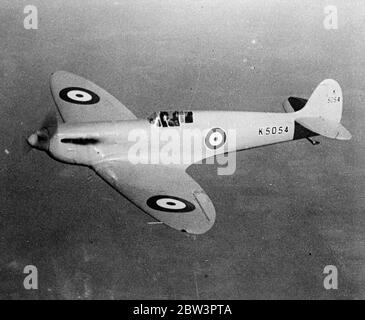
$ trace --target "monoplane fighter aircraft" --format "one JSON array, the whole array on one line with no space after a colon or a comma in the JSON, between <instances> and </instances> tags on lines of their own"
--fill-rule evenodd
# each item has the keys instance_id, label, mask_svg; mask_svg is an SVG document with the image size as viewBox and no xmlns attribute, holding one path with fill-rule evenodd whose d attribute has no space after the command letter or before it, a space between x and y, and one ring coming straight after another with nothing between
<instances>
[{"instance_id":1,"label":"monoplane fighter aircraft","mask_svg":"<svg viewBox=\"0 0 365 320\"><path fill-rule=\"evenodd\" d=\"M321 82L308 100L291 96L282 104L286 113L271 113L236 111L203 111L181 110L156 112L146 119L139 119L114 97L90 81L65 71L58 71L51 76L51 91L61 117L64 123L48 123L29 137L28 142L31 146L46 151L54 158L63 162L89 166L108 183L138 207L158 220L175 229L194 234L202 234L209 230L215 222L215 209L209 197L204 191L186 172L187 167L197 161L218 155L260 146L306 138L315 144L311 137L319 135L338 140L349 140L352 136L340 123L342 115L342 93L339 84L334 80L328 79ZM186 131L202 133L195 142L200 148L185 148L186 140L175 150L170 141L160 136L182 136ZM184 156L184 161L161 162L161 154L179 153L176 158ZM161 138L157 147L152 146L156 137ZM200 152L192 157L185 156L196 151ZM229 143L232 137L234 143Z\"/></svg>"}]
</instances>

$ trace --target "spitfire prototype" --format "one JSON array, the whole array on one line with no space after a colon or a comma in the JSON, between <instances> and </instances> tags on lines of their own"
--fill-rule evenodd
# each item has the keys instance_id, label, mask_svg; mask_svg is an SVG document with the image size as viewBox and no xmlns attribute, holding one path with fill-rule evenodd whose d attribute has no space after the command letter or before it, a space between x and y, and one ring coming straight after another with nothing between
<instances>
[{"instance_id":1,"label":"spitfire prototype","mask_svg":"<svg viewBox=\"0 0 365 320\"><path fill-rule=\"evenodd\" d=\"M146 119L139 119L114 97L93 83L83 78L64 71L59 71L51 75L51 91L63 123L49 123L28 137L27 141L33 147L48 152L50 156L62 162L88 166L119 192L142 210L172 228L194 234L201 234L206 232L214 225L216 213L212 202L206 193L186 172L188 166L201 160L250 148L305 138L315 144L311 137L319 135L338 140L349 140L352 136L341 124L343 98L341 88L335 80L328 79L321 82L308 100L291 96L282 104L286 113L273 113L230 111L200 111L184 110L156 112ZM195 148L186 148L187 141L183 140L183 148L166 148L172 142L160 136L182 136L188 131L202 133L194 140ZM184 156L184 161L160 161L162 154L174 156L174 151L177 158ZM152 146L156 137L161 138L157 147ZM194 157L189 156L195 151Z\"/></svg>"}]
</instances>

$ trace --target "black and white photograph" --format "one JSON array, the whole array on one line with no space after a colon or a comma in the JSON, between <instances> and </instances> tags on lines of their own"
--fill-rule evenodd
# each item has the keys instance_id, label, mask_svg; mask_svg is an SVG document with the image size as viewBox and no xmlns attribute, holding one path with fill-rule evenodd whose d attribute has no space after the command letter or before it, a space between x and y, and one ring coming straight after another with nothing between
<instances>
[{"instance_id":1,"label":"black and white photograph","mask_svg":"<svg viewBox=\"0 0 365 320\"><path fill-rule=\"evenodd\" d=\"M143 315L171 318L180 315L231 316L238 310L229 303L238 300L364 300L365 294L365 0L354 0L0 0L0 296L0 300L108 300L131 301L128 320ZM179 302L174 308L161 306L163 301Z\"/></svg>"}]
</instances>

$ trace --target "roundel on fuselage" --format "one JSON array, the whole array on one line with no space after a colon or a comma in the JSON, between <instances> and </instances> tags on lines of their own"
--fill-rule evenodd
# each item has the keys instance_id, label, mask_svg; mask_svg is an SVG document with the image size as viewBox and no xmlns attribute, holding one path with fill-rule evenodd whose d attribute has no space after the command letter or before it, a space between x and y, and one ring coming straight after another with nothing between
<instances>
[{"instance_id":1,"label":"roundel on fuselage","mask_svg":"<svg viewBox=\"0 0 365 320\"><path fill-rule=\"evenodd\" d=\"M208 148L213 150L217 149L221 147L225 144L226 140L226 134L224 130L220 128L214 128L210 130L209 131L205 138L205 144Z\"/></svg>"}]
</instances>

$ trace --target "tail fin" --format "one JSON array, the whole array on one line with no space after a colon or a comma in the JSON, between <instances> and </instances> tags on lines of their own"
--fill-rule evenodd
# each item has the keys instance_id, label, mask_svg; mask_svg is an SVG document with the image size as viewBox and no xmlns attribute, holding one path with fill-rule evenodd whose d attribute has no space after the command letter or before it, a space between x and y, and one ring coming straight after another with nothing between
<instances>
[{"instance_id":1,"label":"tail fin","mask_svg":"<svg viewBox=\"0 0 365 320\"><path fill-rule=\"evenodd\" d=\"M330 79L326 79L321 82L314 91L305 105L303 109L298 112L298 116L309 117L322 117L326 119L331 121L340 122L342 115L342 104L343 100L341 86L334 80Z\"/></svg>"},{"instance_id":2,"label":"tail fin","mask_svg":"<svg viewBox=\"0 0 365 320\"><path fill-rule=\"evenodd\" d=\"M303 108L296 112L296 119L295 121L310 130L314 132L332 139L345 140L351 139L351 134L340 123L342 117L343 101L341 86L334 80L330 79L326 79L321 82L314 91L309 99Z\"/></svg>"}]
</instances>

